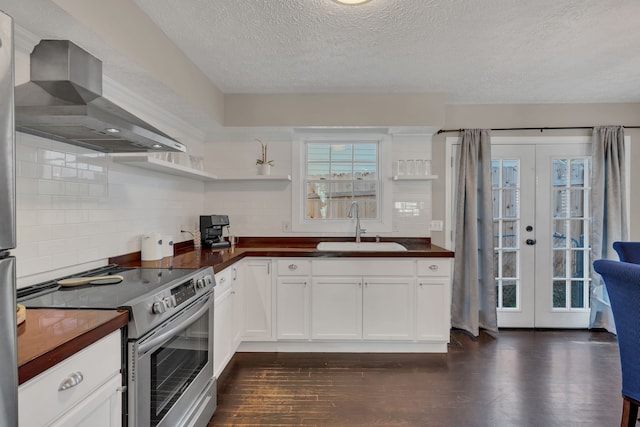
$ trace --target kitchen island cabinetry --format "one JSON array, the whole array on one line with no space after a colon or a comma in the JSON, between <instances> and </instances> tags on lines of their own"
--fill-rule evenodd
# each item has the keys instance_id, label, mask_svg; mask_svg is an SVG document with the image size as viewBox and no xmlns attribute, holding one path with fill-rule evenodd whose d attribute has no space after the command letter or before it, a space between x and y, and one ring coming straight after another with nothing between
<instances>
[{"instance_id":1,"label":"kitchen island cabinetry","mask_svg":"<svg viewBox=\"0 0 640 427\"><path fill-rule=\"evenodd\" d=\"M19 386L19 418L21 426L39 426L46 425L59 426L114 427L122 425L122 396L121 355L121 331L117 330L104 338L29 380Z\"/></svg>"}]
</instances>

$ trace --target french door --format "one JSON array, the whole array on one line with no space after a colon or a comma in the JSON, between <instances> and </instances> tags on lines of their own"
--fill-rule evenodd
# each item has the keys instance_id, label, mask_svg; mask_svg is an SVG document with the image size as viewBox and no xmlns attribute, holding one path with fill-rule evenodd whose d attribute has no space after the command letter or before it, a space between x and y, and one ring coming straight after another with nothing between
<instances>
[{"instance_id":1,"label":"french door","mask_svg":"<svg viewBox=\"0 0 640 427\"><path fill-rule=\"evenodd\" d=\"M589 155L589 144L584 143L556 144L492 144L492 174L494 246L494 267L497 296L498 327L558 327L579 328L588 327L589 315L590 254L589 250L590 204L590 184L591 161Z\"/></svg>"}]
</instances>

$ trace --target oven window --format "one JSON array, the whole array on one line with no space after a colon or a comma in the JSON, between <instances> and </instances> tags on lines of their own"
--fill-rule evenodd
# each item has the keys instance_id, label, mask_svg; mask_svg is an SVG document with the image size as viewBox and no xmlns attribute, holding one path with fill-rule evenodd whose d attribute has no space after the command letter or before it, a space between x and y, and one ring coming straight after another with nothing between
<instances>
[{"instance_id":1,"label":"oven window","mask_svg":"<svg viewBox=\"0 0 640 427\"><path fill-rule=\"evenodd\" d=\"M209 359L208 351L209 347L208 339L209 331L209 312L207 312L180 334L170 339L151 355L151 426L156 426L173 406L207 363Z\"/></svg>"}]
</instances>

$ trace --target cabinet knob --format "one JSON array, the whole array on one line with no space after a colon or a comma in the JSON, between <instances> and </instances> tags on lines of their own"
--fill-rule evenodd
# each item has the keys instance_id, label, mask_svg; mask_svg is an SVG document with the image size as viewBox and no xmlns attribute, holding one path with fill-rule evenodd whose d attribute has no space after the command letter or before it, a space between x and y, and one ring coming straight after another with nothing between
<instances>
[{"instance_id":1,"label":"cabinet knob","mask_svg":"<svg viewBox=\"0 0 640 427\"><path fill-rule=\"evenodd\" d=\"M74 387L81 383L83 381L83 377L82 373L78 371L71 374L65 379L63 380L58 389L59 391L63 391Z\"/></svg>"},{"instance_id":2,"label":"cabinet knob","mask_svg":"<svg viewBox=\"0 0 640 427\"><path fill-rule=\"evenodd\" d=\"M291 264L288 266L289 270L295 270L299 267L295 264Z\"/></svg>"},{"instance_id":3,"label":"cabinet knob","mask_svg":"<svg viewBox=\"0 0 640 427\"><path fill-rule=\"evenodd\" d=\"M220 283L221 284L225 282L225 280L226 282L225 277L220 277L219 281Z\"/></svg>"},{"instance_id":4,"label":"cabinet knob","mask_svg":"<svg viewBox=\"0 0 640 427\"><path fill-rule=\"evenodd\" d=\"M429 268L432 271L437 271L438 269L438 265L430 265Z\"/></svg>"}]
</instances>

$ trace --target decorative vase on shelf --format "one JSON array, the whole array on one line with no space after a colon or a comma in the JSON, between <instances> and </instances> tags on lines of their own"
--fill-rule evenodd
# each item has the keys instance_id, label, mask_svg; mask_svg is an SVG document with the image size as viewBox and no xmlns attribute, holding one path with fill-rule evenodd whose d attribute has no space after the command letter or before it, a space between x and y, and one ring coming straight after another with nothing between
<instances>
[{"instance_id":1,"label":"decorative vase on shelf","mask_svg":"<svg viewBox=\"0 0 640 427\"><path fill-rule=\"evenodd\" d=\"M270 175L271 169L271 165L267 163L263 163L258 165L258 174L261 175Z\"/></svg>"},{"instance_id":2,"label":"decorative vase on shelf","mask_svg":"<svg viewBox=\"0 0 640 427\"><path fill-rule=\"evenodd\" d=\"M258 139L255 140L261 145L261 157L256 160L256 164L258 169L258 175L270 175L271 166L273 165L273 160L268 160L267 153L267 145Z\"/></svg>"}]
</instances>

